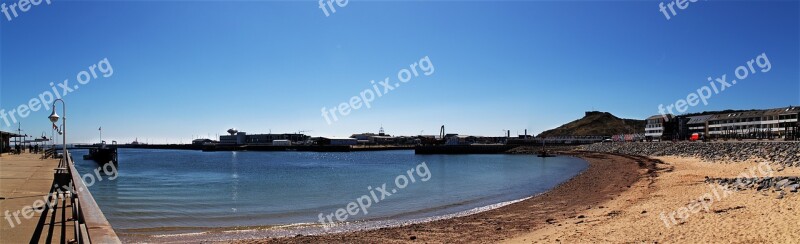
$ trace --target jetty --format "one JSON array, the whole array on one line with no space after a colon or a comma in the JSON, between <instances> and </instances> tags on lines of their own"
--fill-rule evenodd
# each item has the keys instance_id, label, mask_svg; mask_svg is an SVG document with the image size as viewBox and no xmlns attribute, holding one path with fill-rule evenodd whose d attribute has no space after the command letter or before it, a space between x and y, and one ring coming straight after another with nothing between
<instances>
[{"instance_id":1,"label":"jetty","mask_svg":"<svg viewBox=\"0 0 800 244\"><path fill-rule=\"evenodd\" d=\"M72 157L68 151L59 159L53 158L54 152L50 151L44 154L4 154L0 160L0 216L0 243L120 243L120 240L103 214L73 164Z\"/></svg>"}]
</instances>

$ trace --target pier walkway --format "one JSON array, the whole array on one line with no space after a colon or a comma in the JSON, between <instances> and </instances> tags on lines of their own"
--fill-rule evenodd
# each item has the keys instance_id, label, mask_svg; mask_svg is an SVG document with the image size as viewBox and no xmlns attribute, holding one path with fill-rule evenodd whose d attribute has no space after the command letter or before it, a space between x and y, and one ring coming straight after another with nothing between
<instances>
[{"instance_id":1,"label":"pier walkway","mask_svg":"<svg viewBox=\"0 0 800 244\"><path fill-rule=\"evenodd\" d=\"M88 190L84 185L70 160L66 165L60 165L60 159L41 159L42 154L31 154L11 155L5 154L0 159L0 218L0 243L119 243L119 239L97 206ZM72 185L76 191L70 191L63 185ZM56 191L54 185L59 185L60 191ZM80 192L76 189L85 189Z\"/></svg>"}]
</instances>

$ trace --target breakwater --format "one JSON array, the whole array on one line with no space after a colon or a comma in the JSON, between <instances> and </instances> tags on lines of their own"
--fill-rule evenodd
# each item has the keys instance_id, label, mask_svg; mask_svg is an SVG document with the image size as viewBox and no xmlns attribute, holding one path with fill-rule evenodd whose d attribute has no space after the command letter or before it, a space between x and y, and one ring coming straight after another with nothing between
<instances>
[{"instance_id":1,"label":"breakwater","mask_svg":"<svg viewBox=\"0 0 800 244\"><path fill-rule=\"evenodd\" d=\"M345 152L368 151L404 150L413 150L414 146L359 146L337 145L300 145L284 146L262 145L229 145L221 144L205 145L183 144L142 144L134 145L127 144L123 145L107 145L107 147L137 149L183 150L223 151L295 151L318 152ZM97 145L77 145L70 149L88 149L97 148Z\"/></svg>"},{"instance_id":2,"label":"breakwater","mask_svg":"<svg viewBox=\"0 0 800 244\"><path fill-rule=\"evenodd\" d=\"M579 149L589 151L613 153L644 156L670 156L693 157L699 158L706 161L716 162L720 161L725 162L740 162L754 160L760 161L763 160L786 166L800 167L800 142L748 142L641 142L619 143L598 143L579 147Z\"/></svg>"},{"instance_id":3,"label":"breakwater","mask_svg":"<svg viewBox=\"0 0 800 244\"><path fill-rule=\"evenodd\" d=\"M537 154L544 150L549 153L558 154L562 152L566 152L571 151L577 148L577 145L549 145L544 147L540 146L523 146L517 147L507 151L506 153L513 154Z\"/></svg>"},{"instance_id":4,"label":"breakwater","mask_svg":"<svg viewBox=\"0 0 800 244\"><path fill-rule=\"evenodd\" d=\"M515 145L442 145L440 146L417 146L414 148L416 154L499 154L504 153L519 146Z\"/></svg>"},{"instance_id":5,"label":"breakwater","mask_svg":"<svg viewBox=\"0 0 800 244\"><path fill-rule=\"evenodd\" d=\"M261 145L213 145L211 146L206 146L202 147L202 151L296 151L319 152L351 152L351 147L346 145L340 146L335 145L327 146L283 146Z\"/></svg>"}]
</instances>

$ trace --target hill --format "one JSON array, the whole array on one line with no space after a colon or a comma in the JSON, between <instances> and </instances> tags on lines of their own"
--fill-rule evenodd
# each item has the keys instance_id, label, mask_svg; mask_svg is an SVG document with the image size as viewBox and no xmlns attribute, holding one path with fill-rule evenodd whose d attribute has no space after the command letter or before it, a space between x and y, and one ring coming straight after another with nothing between
<instances>
[{"instance_id":1,"label":"hill","mask_svg":"<svg viewBox=\"0 0 800 244\"><path fill-rule=\"evenodd\" d=\"M645 128L646 120L622 119L617 117L607 112L590 111L586 113L583 118L573 121L556 128L542 132L536 137L569 136L607 136L619 134L643 133Z\"/></svg>"}]
</instances>

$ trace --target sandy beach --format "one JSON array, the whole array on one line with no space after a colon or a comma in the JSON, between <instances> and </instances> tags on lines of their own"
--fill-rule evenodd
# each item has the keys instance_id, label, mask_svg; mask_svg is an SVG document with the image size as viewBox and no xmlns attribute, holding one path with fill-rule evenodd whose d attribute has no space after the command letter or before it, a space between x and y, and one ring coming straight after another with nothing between
<instances>
[{"instance_id":1,"label":"sandy beach","mask_svg":"<svg viewBox=\"0 0 800 244\"><path fill-rule=\"evenodd\" d=\"M524 201L496 209L468 216L404 226L356 232L341 233L317 236L300 236L289 238L279 238L238 241L242 243L307 243L330 242L367 243L396 243L413 242L436 243L497 242L520 236L526 235L543 228L559 223L565 223L577 218L577 223L583 219L586 211L594 209L605 209L605 203L617 199L636 184L643 182L652 182L655 173L653 170L657 161L644 158L596 153L578 153L574 154L588 161L590 167L579 175L548 192Z\"/></svg>"},{"instance_id":2,"label":"sandy beach","mask_svg":"<svg viewBox=\"0 0 800 244\"><path fill-rule=\"evenodd\" d=\"M728 163L708 163L695 158L667 157L655 157L665 163L657 165L660 175L651 182L645 181L636 182L630 190L623 193L620 197L604 203L604 208L587 209L581 213L586 219L569 219L510 239L507 243L550 243L554 242L575 243L598 242L658 242L699 243L797 243L800 238L800 215L798 211L800 204L800 196L796 193L789 193L782 199L776 198L779 194L771 190L765 191L746 190L735 192L711 203L708 212L704 209L692 214L681 224L667 226L661 216L662 212L666 217L671 212L688 205L705 194L712 192L710 184L704 183L705 176L733 178L758 166L758 162ZM774 176L800 176L800 168L782 168L773 164ZM761 172L756 170L757 176Z\"/></svg>"}]
</instances>

